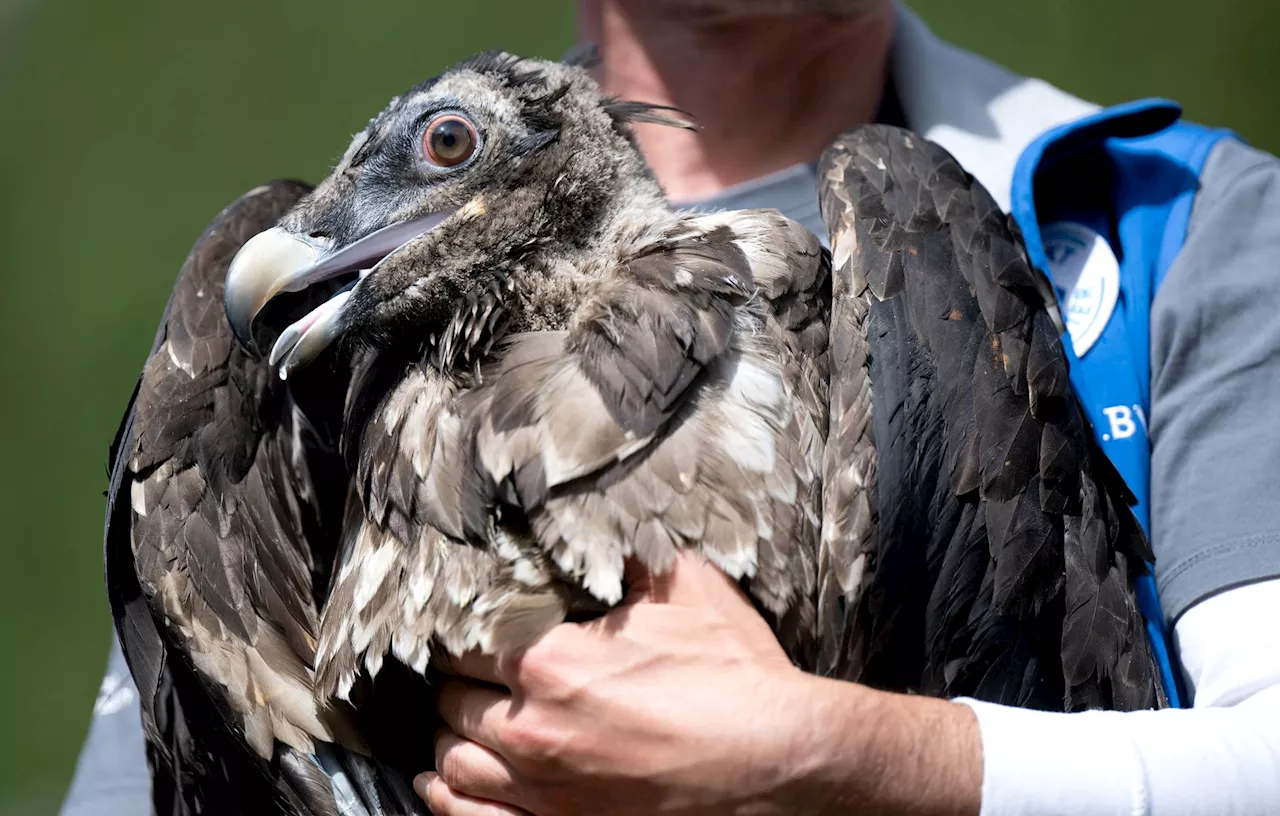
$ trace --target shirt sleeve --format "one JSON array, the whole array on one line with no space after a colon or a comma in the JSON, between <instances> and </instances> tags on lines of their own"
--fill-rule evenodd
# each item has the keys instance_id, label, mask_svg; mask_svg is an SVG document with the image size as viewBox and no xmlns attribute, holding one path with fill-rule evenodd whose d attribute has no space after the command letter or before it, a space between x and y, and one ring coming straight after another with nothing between
<instances>
[{"instance_id":1,"label":"shirt sleeve","mask_svg":"<svg viewBox=\"0 0 1280 816\"><path fill-rule=\"evenodd\" d=\"M1280 160L1233 140L1218 144L1204 168L1183 247L1156 293L1151 314L1151 524L1160 599L1167 619L1174 622L1196 602L1230 587L1280 576L1280 394Z\"/></svg>"},{"instance_id":2,"label":"shirt sleeve","mask_svg":"<svg viewBox=\"0 0 1280 816\"><path fill-rule=\"evenodd\" d=\"M958 700L972 707L979 721L984 761L981 816L1151 816L1264 816L1275 813L1280 797L1280 630L1273 625L1280 613L1280 580L1271 580L1223 592L1192 607L1175 626L1175 638L1195 694L1194 708L1136 712L1048 713L1008 707L966 699Z\"/></svg>"},{"instance_id":3,"label":"shirt sleeve","mask_svg":"<svg viewBox=\"0 0 1280 816\"><path fill-rule=\"evenodd\" d=\"M114 633L107 669L94 708L88 736L79 756L72 784L60 812L61 816L149 816L152 812L149 768L146 760L138 694Z\"/></svg>"}]
</instances>

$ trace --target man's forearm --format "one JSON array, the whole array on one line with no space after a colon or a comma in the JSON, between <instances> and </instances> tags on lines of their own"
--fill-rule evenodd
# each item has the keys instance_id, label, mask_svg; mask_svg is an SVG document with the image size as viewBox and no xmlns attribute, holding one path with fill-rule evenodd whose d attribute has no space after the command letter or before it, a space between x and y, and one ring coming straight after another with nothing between
<instances>
[{"instance_id":1,"label":"man's forearm","mask_svg":"<svg viewBox=\"0 0 1280 816\"><path fill-rule=\"evenodd\" d=\"M827 811L833 814L864 813L881 814L938 814L974 816L979 813L982 782L982 747L977 720L972 710L965 705L941 700L880 692L861 686L816 678L805 678L812 685L817 721L809 772L804 783L826 791Z\"/></svg>"}]
</instances>

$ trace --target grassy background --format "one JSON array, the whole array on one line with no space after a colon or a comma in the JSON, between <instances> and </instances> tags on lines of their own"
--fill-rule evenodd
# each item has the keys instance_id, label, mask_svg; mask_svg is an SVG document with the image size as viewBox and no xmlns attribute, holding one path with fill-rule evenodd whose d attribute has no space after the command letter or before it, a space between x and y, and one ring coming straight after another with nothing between
<instances>
[{"instance_id":1,"label":"grassy background","mask_svg":"<svg viewBox=\"0 0 1280 816\"><path fill-rule=\"evenodd\" d=\"M0 373L4 463L0 476L0 813L54 813L71 771L100 677L110 625L102 590L100 542L106 449L147 349L174 274L194 237L226 202L267 178L287 176L318 180L365 121L392 94L475 50L494 46L531 55L558 56L573 40L572 0L479 0L475 2L338 2L334 0L228 0L201 4L168 0L0 0ZM1279 5L1272 0L1075 0L1071 3L1029 3L1024 0L919 0L914 5L941 33L1009 65L1103 103L1156 94L1180 99L1194 119L1233 127L1264 149L1280 150L1280 115L1271 78L1280 76Z\"/></svg>"}]
</instances>

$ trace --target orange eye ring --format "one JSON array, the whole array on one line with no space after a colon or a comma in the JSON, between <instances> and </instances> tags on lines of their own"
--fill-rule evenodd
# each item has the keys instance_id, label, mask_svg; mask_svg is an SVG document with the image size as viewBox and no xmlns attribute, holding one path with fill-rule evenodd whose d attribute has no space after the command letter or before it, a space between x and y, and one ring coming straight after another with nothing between
<instances>
[{"instance_id":1,"label":"orange eye ring","mask_svg":"<svg viewBox=\"0 0 1280 816\"><path fill-rule=\"evenodd\" d=\"M454 167L464 162L474 154L478 144L478 137L474 126L459 114L446 114L433 119L424 129L422 139L422 155L428 162L443 168Z\"/></svg>"}]
</instances>

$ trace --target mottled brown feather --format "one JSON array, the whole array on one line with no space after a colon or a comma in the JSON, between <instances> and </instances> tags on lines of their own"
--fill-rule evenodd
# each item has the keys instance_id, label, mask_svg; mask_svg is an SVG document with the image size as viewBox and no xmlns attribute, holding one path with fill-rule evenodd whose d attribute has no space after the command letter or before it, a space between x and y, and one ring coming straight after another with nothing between
<instances>
[{"instance_id":1,"label":"mottled brown feather","mask_svg":"<svg viewBox=\"0 0 1280 816\"><path fill-rule=\"evenodd\" d=\"M308 188L283 181L251 191L221 213L198 241L184 264L114 449L107 529L108 585L124 651L143 700L142 713L157 812L282 813L340 814L328 775L310 754L324 750L374 779L381 771L327 743L361 744L345 714L316 704L312 669L319 621L317 603L335 546L325 503L334 477L345 478L333 444L299 406L296 389L308 389L306 377L289 388L266 365L235 343L223 312L223 282L230 259L245 241L277 220ZM407 798L388 794L399 782L373 781L390 814L417 811Z\"/></svg>"},{"instance_id":2,"label":"mottled brown feather","mask_svg":"<svg viewBox=\"0 0 1280 816\"><path fill-rule=\"evenodd\" d=\"M825 423L826 259L813 235L775 213L763 211L710 216L654 215L665 227L643 233L630 251L592 283L580 306L559 330L508 336L475 379L419 366L387 391L362 433L361 469L392 471L358 479L365 512L351 538L321 625L320 691L347 697L361 673L376 674L387 651L419 672L427 671L434 643L453 655L473 647L499 652L517 648L570 614L596 611L621 599L624 561L633 556L655 569L666 569L678 548L696 548L744 584L764 610L779 621L786 643L799 660L812 648L820 467Z\"/></svg>"}]
</instances>

